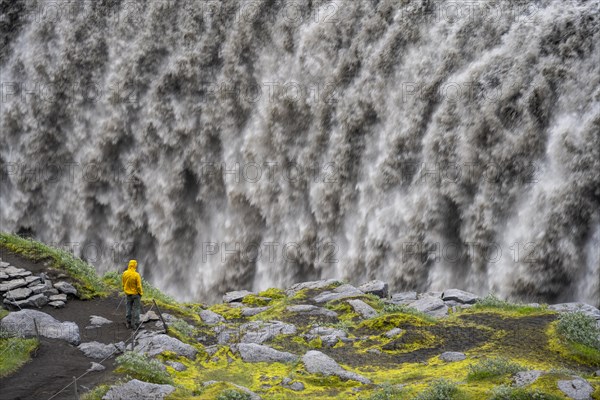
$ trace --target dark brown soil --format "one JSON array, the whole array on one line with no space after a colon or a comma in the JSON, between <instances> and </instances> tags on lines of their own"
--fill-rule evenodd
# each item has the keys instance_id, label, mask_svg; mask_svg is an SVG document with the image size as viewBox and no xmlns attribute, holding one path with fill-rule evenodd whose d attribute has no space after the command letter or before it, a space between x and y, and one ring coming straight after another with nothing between
<instances>
[{"instance_id":1,"label":"dark brown soil","mask_svg":"<svg viewBox=\"0 0 600 400\"><path fill-rule=\"evenodd\" d=\"M0 378L0 400L28 399L37 400L48 399L72 382L74 377L78 377L85 373L93 361L101 361L88 358L77 348L63 341L41 337L39 346L32 359L15 373L5 378ZM84 301L76 299L69 299L64 309L56 309L46 306L39 310L48 314L60 321L72 321L78 325L82 342L97 341L103 343L112 343L129 340L133 331L124 327L124 303L120 303L121 298L116 294L107 298ZM106 370L99 372L90 372L77 381L77 388L80 395L98 384L117 379L113 372L114 367L114 357L103 362ZM35 273L49 272L43 262L32 262L17 255L3 252L2 259L15 266L27 269ZM101 316L114 322L100 328L87 329L91 315ZM75 398L75 387L72 385L52 399L67 399L71 400ZM154 329L154 322L146 324L148 329Z\"/></svg>"}]
</instances>

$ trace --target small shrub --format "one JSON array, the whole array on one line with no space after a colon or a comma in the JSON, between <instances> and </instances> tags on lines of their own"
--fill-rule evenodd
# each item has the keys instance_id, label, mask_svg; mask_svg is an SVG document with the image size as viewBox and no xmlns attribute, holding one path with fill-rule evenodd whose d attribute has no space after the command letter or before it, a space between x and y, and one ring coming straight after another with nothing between
<instances>
[{"instance_id":1,"label":"small shrub","mask_svg":"<svg viewBox=\"0 0 600 400\"><path fill-rule=\"evenodd\" d=\"M557 325L557 331L559 335L565 339L599 350L600 350L600 328L597 327L595 319L592 318L583 313L578 311L578 312L562 314Z\"/></svg>"},{"instance_id":2,"label":"small shrub","mask_svg":"<svg viewBox=\"0 0 600 400\"><path fill-rule=\"evenodd\" d=\"M251 400L251 398L250 394L239 391L237 390L229 389L220 393L218 397L217 396L217 400Z\"/></svg>"},{"instance_id":3,"label":"small shrub","mask_svg":"<svg viewBox=\"0 0 600 400\"><path fill-rule=\"evenodd\" d=\"M169 374L163 369L164 367L159 361L147 357L146 355L134 352L126 352L126 353L116 358L116 362L119 367L118 373L119 372L125 373L137 379L147 382L162 384L172 384L173 382Z\"/></svg>"},{"instance_id":4,"label":"small shrub","mask_svg":"<svg viewBox=\"0 0 600 400\"><path fill-rule=\"evenodd\" d=\"M441 379L433 382L431 386L417 396L414 400L450 400L456 398L459 392L457 385L454 383L445 379Z\"/></svg>"},{"instance_id":5,"label":"small shrub","mask_svg":"<svg viewBox=\"0 0 600 400\"><path fill-rule=\"evenodd\" d=\"M180 319L175 319L174 321L170 323L169 327L171 330L171 328L175 330L183 336L188 338L192 337L195 333L195 328L184 320Z\"/></svg>"},{"instance_id":6,"label":"small shrub","mask_svg":"<svg viewBox=\"0 0 600 400\"><path fill-rule=\"evenodd\" d=\"M516 363L510 361L504 358L493 358L480 361L476 364L469 366L469 372L466 379L473 381L497 378L507 375L512 375L518 372L527 370L526 368Z\"/></svg>"},{"instance_id":7,"label":"small shrub","mask_svg":"<svg viewBox=\"0 0 600 400\"><path fill-rule=\"evenodd\" d=\"M489 400L559 400L562 398L557 396L543 392L539 390L529 390L522 388L517 388L506 385L501 385L500 387L494 388L490 397Z\"/></svg>"},{"instance_id":8,"label":"small shrub","mask_svg":"<svg viewBox=\"0 0 600 400\"><path fill-rule=\"evenodd\" d=\"M403 387L399 385L391 385L387 384L382 386L382 388L377 391L365 400L398 400L407 398L407 394Z\"/></svg>"}]
</instances>

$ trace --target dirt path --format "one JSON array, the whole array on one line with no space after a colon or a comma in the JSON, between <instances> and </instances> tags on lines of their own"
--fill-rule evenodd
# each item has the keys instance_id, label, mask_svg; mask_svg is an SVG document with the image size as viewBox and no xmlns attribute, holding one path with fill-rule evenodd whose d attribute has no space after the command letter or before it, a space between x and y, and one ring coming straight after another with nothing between
<instances>
[{"instance_id":1,"label":"dirt path","mask_svg":"<svg viewBox=\"0 0 600 400\"><path fill-rule=\"evenodd\" d=\"M0 400L30 399L35 400L44 400L48 399L90 368L92 361L101 361L88 358L76 347L60 340L41 338L39 347L31 360L13 375L0 379ZM120 297L115 295L104 299L97 299L86 301L70 299L64 308L58 309L46 306L40 310L61 321L72 321L78 325L82 342L97 341L103 343L113 343L129 339L132 332L124 327L124 303L120 304ZM113 373L114 367L114 358L110 358L103 363L107 370L99 372L90 372L78 381L79 396L99 383L116 379ZM3 253L2 259L17 267L24 268L37 274L47 270L43 262L34 263L16 255ZM87 329L91 315L101 316L114 322L96 329ZM52 399L76 399L74 386L73 385ZM154 323L150 322L148 328L154 329Z\"/></svg>"}]
</instances>

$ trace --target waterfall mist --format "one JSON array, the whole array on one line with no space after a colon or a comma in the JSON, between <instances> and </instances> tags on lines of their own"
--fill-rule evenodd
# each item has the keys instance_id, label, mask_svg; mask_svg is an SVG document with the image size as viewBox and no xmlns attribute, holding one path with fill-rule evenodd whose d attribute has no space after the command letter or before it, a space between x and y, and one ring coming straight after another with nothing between
<instances>
[{"instance_id":1,"label":"waterfall mist","mask_svg":"<svg viewBox=\"0 0 600 400\"><path fill-rule=\"evenodd\" d=\"M71 247L102 271L123 267L130 256L138 259L142 275L178 299L210 301L230 289L260 289L320 278L336 278L358 283L375 278L389 282L392 289L437 290L454 287L483 294L493 291L508 298L551 302L580 300L600 306L600 2L595 0L485 1L474 2L378 0L135 1L115 0L77 2L0 0L0 79L2 86L0 109L0 230L31 234L43 241Z\"/></svg>"}]
</instances>

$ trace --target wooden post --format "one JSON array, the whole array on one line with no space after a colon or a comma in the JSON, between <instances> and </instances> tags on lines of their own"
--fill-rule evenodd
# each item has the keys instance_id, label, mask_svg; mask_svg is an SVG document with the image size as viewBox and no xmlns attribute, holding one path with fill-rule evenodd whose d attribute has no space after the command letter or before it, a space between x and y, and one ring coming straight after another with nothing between
<instances>
[{"instance_id":1,"label":"wooden post","mask_svg":"<svg viewBox=\"0 0 600 400\"><path fill-rule=\"evenodd\" d=\"M33 318L34 327L36 336L36 338L39 342L39 332L37 322L35 318Z\"/></svg>"},{"instance_id":2,"label":"wooden post","mask_svg":"<svg viewBox=\"0 0 600 400\"><path fill-rule=\"evenodd\" d=\"M168 333L168 327L157 304L155 300L153 299L154 306L156 307L159 317L161 320L163 324L165 331L165 333Z\"/></svg>"},{"instance_id":3,"label":"wooden post","mask_svg":"<svg viewBox=\"0 0 600 400\"><path fill-rule=\"evenodd\" d=\"M78 392L77 387L77 381L76 377L73 377L74 382L74 386L75 398L78 400L79 400Z\"/></svg>"}]
</instances>

